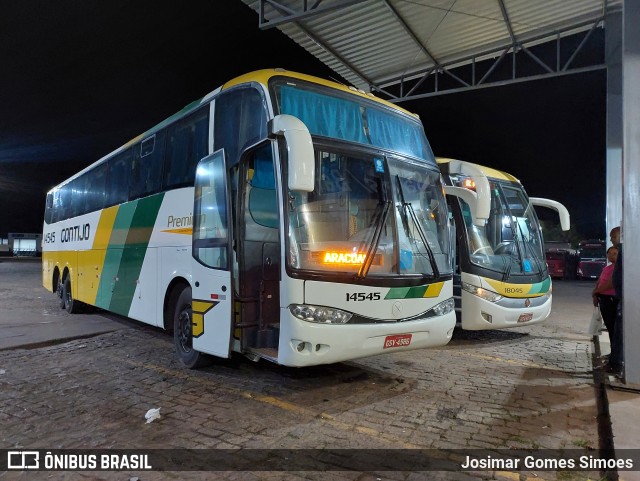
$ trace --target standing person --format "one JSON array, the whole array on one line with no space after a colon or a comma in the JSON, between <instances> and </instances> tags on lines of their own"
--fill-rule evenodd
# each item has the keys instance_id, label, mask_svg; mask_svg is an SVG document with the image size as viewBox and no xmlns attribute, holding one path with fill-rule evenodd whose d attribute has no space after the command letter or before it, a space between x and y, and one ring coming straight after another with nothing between
<instances>
[{"instance_id":1,"label":"standing person","mask_svg":"<svg viewBox=\"0 0 640 481\"><path fill-rule=\"evenodd\" d=\"M619 302L615 290L613 286L612 277L615 265L618 255L618 248L612 245L607 251L607 260L609 264L605 266L592 293L593 302L594 306L599 306L600 311L609 336L610 343L613 342L615 327L615 321L617 313L617 306Z\"/></svg>"},{"instance_id":2,"label":"standing person","mask_svg":"<svg viewBox=\"0 0 640 481\"><path fill-rule=\"evenodd\" d=\"M611 373L618 377L623 377L623 370L624 366L623 355L623 319L622 315L623 293L622 279L623 271L623 255L622 244L620 240L620 226L612 229L610 235L611 241L618 249L618 255L612 276L612 282L616 297L619 301L616 311L616 317L614 325L614 332L611 341L611 355L607 366L605 367L606 371Z\"/></svg>"}]
</instances>

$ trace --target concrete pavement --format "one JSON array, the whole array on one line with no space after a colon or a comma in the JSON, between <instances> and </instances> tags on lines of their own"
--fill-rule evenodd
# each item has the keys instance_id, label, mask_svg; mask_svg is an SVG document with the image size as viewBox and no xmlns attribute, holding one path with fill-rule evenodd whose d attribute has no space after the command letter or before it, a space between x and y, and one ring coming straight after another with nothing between
<instances>
[{"instance_id":1,"label":"concrete pavement","mask_svg":"<svg viewBox=\"0 0 640 481\"><path fill-rule=\"evenodd\" d=\"M40 259L24 257L16 258L0 258L0 340L0 350L18 347L32 347L95 335L125 328L133 325L130 321L106 313L70 315L54 301L53 295L42 287Z\"/></svg>"}]
</instances>

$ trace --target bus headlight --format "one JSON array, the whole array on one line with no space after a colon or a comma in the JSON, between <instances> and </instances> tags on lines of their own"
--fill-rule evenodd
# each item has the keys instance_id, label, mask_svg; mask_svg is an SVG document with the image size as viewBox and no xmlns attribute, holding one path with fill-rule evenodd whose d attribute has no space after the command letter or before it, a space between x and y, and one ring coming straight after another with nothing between
<instances>
[{"instance_id":1,"label":"bus headlight","mask_svg":"<svg viewBox=\"0 0 640 481\"><path fill-rule=\"evenodd\" d=\"M291 313L299 319L309 322L332 324L345 324L350 320L353 314L348 312L333 308L323 306L292 304L289 307Z\"/></svg>"},{"instance_id":2,"label":"bus headlight","mask_svg":"<svg viewBox=\"0 0 640 481\"><path fill-rule=\"evenodd\" d=\"M482 298L491 302L496 302L503 298L503 296L496 293L480 287L475 286L465 282L462 282L462 289L472 294Z\"/></svg>"},{"instance_id":3,"label":"bus headlight","mask_svg":"<svg viewBox=\"0 0 640 481\"><path fill-rule=\"evenodd\" d=\"M453 298L449 298L433 307L430 311L434 313L437 316L442 316L447 314L453 311L455 307L455 302Z\"/></svg>"}]
</instances>

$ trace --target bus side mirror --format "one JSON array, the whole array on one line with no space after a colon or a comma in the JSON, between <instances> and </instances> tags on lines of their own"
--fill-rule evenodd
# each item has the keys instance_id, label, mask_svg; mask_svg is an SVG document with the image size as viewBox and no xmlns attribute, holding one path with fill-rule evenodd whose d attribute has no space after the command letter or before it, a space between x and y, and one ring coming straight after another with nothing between
<instances>
[{"instance_id":1,"label":"bus side mirror","mask_svg":"<svg viewBox=\"0 0 640 481\"><path fill-rule=\"evenodd\" d=\"M270 123L270 132L272 136L284 135L286 143L288 155L288 187L291 191L306 192L313 192L315 184L315 156L311 136L307 127L301 120L291 115L282 114L276 116Z\"/></svg>"},{"instance_id":2,"label":"bus side mirror","mask_svg":"<svg viewBox=\"0 0 640 481\"><path fill-rule=\"evenodd\" d=\"M530 197L529 200L532 205L537 206L547 207L555 210L559 213L561 228L564 232L570 229L570 215L568 211L564 205L559 202L548 199Z\"/></svg>"},{"instance_id":3,"label":"bus side mirror","mask_svg":"<svg viewBox=\"0 0 640 481\"><path fill-rule=\"evenodd\" d=\"M487 197L480 196L474 191L461 187L457 187L445 185L444 187L446 195L451 195L459 198L466 202L470 206L473 224L477 226L484 226L489 214L490 208L489 202L487 202Z\"/></svg>"}]
</instances>

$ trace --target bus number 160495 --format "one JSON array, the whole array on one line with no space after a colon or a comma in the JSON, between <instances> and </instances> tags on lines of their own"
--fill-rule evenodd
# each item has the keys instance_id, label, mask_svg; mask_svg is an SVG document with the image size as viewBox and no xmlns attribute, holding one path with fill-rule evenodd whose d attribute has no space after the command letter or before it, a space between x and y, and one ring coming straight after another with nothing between
<instances>
[{"instance_id":1,"label":"bus number 160495","mask_svg":"<svg viewBox=\"0 0 640 481\"><path fill-rule=\"evenodd\" d=\"M361 293L346 293L346 302L352 301L381 300L381 293L365 293L359 292Z\"/></svg>"}]
</instances>

